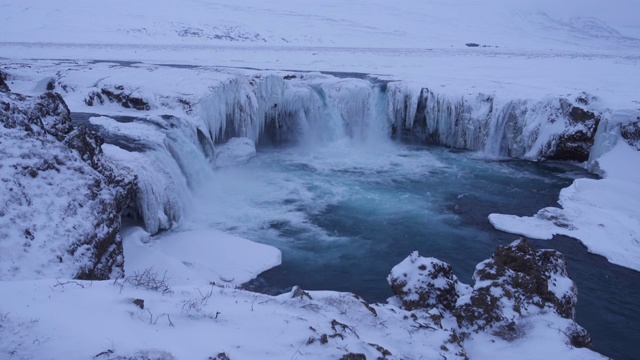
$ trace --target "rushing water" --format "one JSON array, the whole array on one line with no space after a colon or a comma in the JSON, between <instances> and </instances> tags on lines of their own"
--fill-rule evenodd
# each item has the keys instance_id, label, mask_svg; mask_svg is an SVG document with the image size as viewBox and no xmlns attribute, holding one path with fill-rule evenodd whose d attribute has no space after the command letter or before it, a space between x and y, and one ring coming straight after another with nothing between
<instances>
[{"instance_id":1,"label":"rushing water","mask_svg":"<svg viewBox=\"0 0 640 360\"><path fill-rule=\"evenodd\" d=\"M516 160L484 159L473 153L433 147L393 143L363 144L343 140L321 147L285 147L261 149L256 157L243 166L218 170L204 192L196 196L199 200L192 218L200 222L278 247L283 252L283 264L263 274L247 286L254 290L275 294L288 291L294 284L308 290L326 289L355 292L372 302L381 302L392 294L385 280L389 270L415 249L425 256L433 256L451 264L460 280L469 283L476 264L489 257L497 246L514 240L516 236L494 230L486 219L490 212L531 215L541 208L555 204L560 190L578 177L589 176L581 168L561 163L534 163ZM638 299L638 273L609 264L603 258L590 254L573 239L560 238L553 241L534 241L534 246L556 248L567 253L570 273L580 288L577 320L594 335L594 350L619 359L634 358L634 334L638 334L638 306L626 296L631 290Z\"/></svg>"},{"instance_id":2,"label":"rushing water","mask_svg":"<svg viewBox=\"0 0 640 360\"><path fill-rule=\"evenodd\" d=\"M490 256L496 246L514 239L512 235L496 237L485 217L491 210L519 214L530 214L547 205L553 204L560 188L568 186L582 172L578 169L508 160L482 160L467 152L454 152L443 148L390 144L381 147L357 146L344 141L319 149L281 148L264 150L247 165L217 172L206 194L201 194L204 206L197 211L200 221L208 221L212 226L237 233L249 238L276 246L283 251L283 265L260 277L275 292L284 291L296 284L306 289L331 289L356 292L371 301L382 301L391 295L385 279L390 269L416 249L423 255L436 257L452 264L461 280L469 282L475 265Z\"/></svg>"}]
</instances>

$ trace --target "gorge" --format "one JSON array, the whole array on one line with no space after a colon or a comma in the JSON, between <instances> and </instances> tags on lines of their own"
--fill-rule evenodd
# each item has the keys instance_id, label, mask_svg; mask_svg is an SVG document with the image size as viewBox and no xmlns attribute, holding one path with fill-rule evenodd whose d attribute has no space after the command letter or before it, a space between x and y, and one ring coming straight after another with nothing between
<instances>
[{"instance_id":1,"label":"gorge","mask_svg":"<svg viewBox=\"0 0 640 360\"><path fill-rule=\"evenodd\" d=\"M7 64L6 82L17 92L52 94L59 91L71 110L70 118L78 129L87 128L100 133L104 155L131 185L115 185L128 196L120 204L126 226L140 226L161 241L165 233L211 227L279 247L284 252L283 264L252 283L252 288L277 293L303 282L306 289L353 291L372 301L385 300L384 272L416 248L453 264L460 278L469 279L475 264L488 256L496 246L510 242L515 237L494 231L486 220L489 213L498 212L526 216L554 203L559 190L578 178L593 177L574 165L545 160L595 161L615 145L607 142L615 128L611 110L600 106L597 98L586 94L563 98L529 99L502 98L483 94L453 95L373 76L333 73L259 71L223 68L179 67L132 63L40 61L28 65ZM569 273L590 274L580 264L598 262L612 274L625 273L622 283L637 281L638 275L605 264L572 245ZM600 312L607 306L596 300L606 293L580 293L590 306L578 310L577 316L598 313L592 325L613 315ZM605 340L601 348L595 335L595 350L627 357L631 347L613 351L622 335L615 333L616 340ZM627 319L637 313L632 304L612 305L610 297L606 304L623 310ZM393 254L384 247L396 247L394 236L412 239ZM576 283L589 282L591 275L578 275ZM591 330L604 337L611 328ZM339 258L342 268L327 266ZM634 124L632 113L621 124ZM473 152L444 150L434 145ZM555 240L538 246L554 247ZM426 247L420 241L431 238ZM363 254L365 261L351 254ZM536 164L512 158L541 162Z\"/></svg>"}]
</instances>

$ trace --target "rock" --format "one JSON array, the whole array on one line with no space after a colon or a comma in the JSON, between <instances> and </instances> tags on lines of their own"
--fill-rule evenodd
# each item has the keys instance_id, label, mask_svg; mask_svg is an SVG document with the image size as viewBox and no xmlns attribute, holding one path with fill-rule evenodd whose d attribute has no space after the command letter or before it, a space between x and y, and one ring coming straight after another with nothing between
<instances>
[{"instance_id":1,"label":"rock","mask_svg":"<svg viewBox=\"0 0 640 360\"><path fill-rule=\"evenodd\" d=\"M537 250L522 238L508 245L498 247L490 259L484 261L477 265L473 278L474 284L473 289L458 282L449 265L436 259L421 257L415 252L393 268L388 278L388 282L406 310L427 309L437 308L441 311L448 311L455 317L462 334L466 332L490 331L495 335L509 341L517 339L525 333L521 319L539 314L552 312L569 321L572 325L566 332L569 341L575 346L590 346L590 335L574 321L575 306L577 301L577 290L573 281L569 278L563 255L555 250Z\"/></svg>"},{"instance_id":2,"label":"rock","mask_svg":"<svg viewBox=\"0 0 640 360\"><path fill-rule=\"evenodd\" d=\"M218 353L215 357L209 357L209 360L231 360L229 356L224 352L220 352L222 353Z\"/></svg>"},{"instance_id":3,"label":"rock","mask_svg":"<svg viewBox=\"0 0 640 360\"><path fill-rule=\"evenodd\" d=\"M573 282L568 276L564 259L561 253L554 250L536 250L522 238L510 244L498 247L492 257L478 265L474 274L474 285L470 301L456 308L454 312L459 325L481 330L491 327L501 327L502 332L512 327L507 320L514 315L532 314L544 309L553 311L562 317L573 320L577 295L577 290Z\"/></svg>"},{"instance_id":4,"label":"rock","mask_svg":"<svg viewBox=\"0 0 640 360\"><path fill-rule=\"evenodd\" d=\"M571 345L578 348L592 348L592 340L589 334L585 329L581 327L576 325L571 327L568 332L569 337Z\"/></svg>"},{"instance_id":5,"label":"rock","mask_svg":"<svg viewBox=\"0 0 640 360\"><path fill-rule=\"evenodd\" d=\"M115 86L103 86L98 93L98 91L94 91L88 94L87 98L83 101L89 106L93 106L97 103L104 104L107 99L110 102L118 104L125 108L131 108L142 111L147 111L152 108L146 100L133 94L133 92L129 92L125 90L124 86L117 85Z\"/></svg>"},{"instance_id":6,"label":"rock","mask_svg":"<svg viewBox=\"0 0 640 360\"><path fill-rule=\"evenodd\" d=\"M545 158L551 160L557 160L578 161L583 162L588 160L590 150L593 145L596 132L601 118L593 112L584 109L580 107L571 105L567 100L561 98L560 105L560 117L565 119L566 123L564 132L560 135L554 138L547 144L546 149L541 155Z\"/></svg>"},{"instance_id":7,"label":"rock","mask_svg":"<svg viewBox=\"0 0 640 360\"><path fill-rule=\"evenodd\" d=\"M440 306L448 310L453 310L459 295L457 289L460 285L450 265L434 258L430 258L420 257L418 252L413 252L410 256L406 258L392 269L390 275L386 278L394 293L402 302L404 308L410 310L421 308L427 309Z\"/></svg>"},{"instance_id":8,"label":"rock","mask_svg":"<svg viewBox=\"0 0 640 360\"><path fill-rule=\"evenodd\" d=\"M37 97L27 97L19 94L9 93L1 100L0 109L0 118L5 128L13 129L18 128L37 137L47 134L52 136L59 141L63 141L68 134L74 129L71 123L70 112L65 102L59 94L52 92L47 92Z\"/></svg>"},{"instance_id":9,"label":"rock","mask_svg":"<svg viewBox=\"0 0 640 360\"><path fill-rule=\"evenodd\" d=\"M57 262L43 266L51 266L49 276L74 277L80 279L106 279L123 268L122 245L119 237L120 211L133 202L135 179L124 175L117 171L105 160L101 150L102 140L98 135L83 127L73 128L69 110L61 95L51 91L36 97L26 96L8 92L0 92L0 116L1 132L0 155L11 170L0 184L0 201L5 205L3 210L6 216L0 219L0 226L10 233L14 231L26 234L24 228L29 229L30 245L29 252L44 251L43 259L51 258L53 253ZM14 272L9 276L0 266L0 277L21 275Z\"/></svg>"},{"instance_id":10,"label":"rock","mask_svg":"<svg viewBox=\"0 0 640 360\"><path fill-rule=\"evenodd\" d=\"M302 289L298 286L294 286L292 290L292 294L291 298L299 298L300 300L304 300L305 297L309 299L309 300L313 300L310 294Z\"/></svg>"},{"instance_id":11,"label":"rock","mask_svg":"<svg viewBox=\"0 0 640 360\"><path fill-rule=\"evenodd\" d=\"M625 125L621 127L621 135L626 142L631 146L637 150L640 150L640 117L638 121Z\"/></svg>"},{"instance_id":12,"label":"rock","mask_svg":"<svg viewBox=\"0 0 640 360\"><path fill-rule=\"evenodd\" d=\"M144 309L144 300L142 299L134 299L133 302L133 304L137 306L141 309Z\"/></svg>"},{"instance_id":13,"label":"rock","mask_svg":"<svg viewBox=\"0 0 640 360\"><path fill-rule=\"evenodd\" d=\"M366 356L362 353L347 353L340 358L340 360L366 360Z\"/></svg>"},{"instance_id":14,"label":"rock","mask_svg":"<svg viewBox=\"0 0 640 360\"><path fill-rule=\"evenodd\" d=\"M1 71L0 72L0 92L10 92L10 90L7 84L6 83L7 77L5 73Z\"/></svg>"}]
</instances>

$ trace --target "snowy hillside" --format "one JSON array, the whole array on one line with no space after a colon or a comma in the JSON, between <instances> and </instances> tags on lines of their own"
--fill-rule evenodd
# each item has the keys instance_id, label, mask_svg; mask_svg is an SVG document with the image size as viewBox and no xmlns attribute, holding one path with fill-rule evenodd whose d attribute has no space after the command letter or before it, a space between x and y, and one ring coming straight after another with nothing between
<instances>
[{"instance_id":1,"label":"snowy hillside","mask_svg":"<svg viewBox=\"0 0 640 360\"><path fill-rule=\"evenodd\" d=\"M463 47L470 42L506 49L603 51L638 47L640 32L636 22L637 4L632 0L564 2L526 0L515 3L503 0L472 1L468 0L415 2L404 0L391 3L381 0L345 2L334 0L317 3L306 1L273 1L268 4L253 0L240 0L231 4L220 1L137 1L133 3L121 0L111 1L108 6L100 6L100 2L75 0L56 3L30 0L17 2L4 1L3 16L6 42L68 43L73 44L203 44L214 45L227 44L342 47L423 48Z\"/></svg>"},{"instance_id":2,"label":"snowy hillside","mask_svg":"<svg viewBox=\"0 0 640 360\"><path fill-rule=\"evenodd\" d=\"M282 262L281 250L221 231L216 214L231 212L239 221L221 228L236 233L243 223L259 224L268 232L281 225L267 220L268 203L238 210L233 202L207 196L216 174L243 166L266 146L296 145L300 151L356 144L370 162L385 154L392 139L473 151L479 159L564 160L579 164L602 179L579 179L559 194L559 207L548 207L528 217L492 213L488 220L498 229L538 239L552 239L557 233L574 237L615 264L640 271L640 198L638 194L640 153L640 3L633 0L552 0L292 1L137 0L0 1L0 294L0 358L141 359L399 359L466 358L599 359L603 356L590 350L590 335L574 321L577 292L561 253L535 249L523 241L501 246L476 268L470 286L457 278L449 264L413 253L391 270L388 280L395 296L383 304L370 304L354 294L295 288L279 297L253 293L238 287ZM254 197L264 189L252 189L243 172L220 189ZM312 190L287 181L298 196L313 198ZM291 209L301 205L288 198L278 200ZM302 223L310 223L298 210L290 212Z\"/></svg>"}]
</instances>

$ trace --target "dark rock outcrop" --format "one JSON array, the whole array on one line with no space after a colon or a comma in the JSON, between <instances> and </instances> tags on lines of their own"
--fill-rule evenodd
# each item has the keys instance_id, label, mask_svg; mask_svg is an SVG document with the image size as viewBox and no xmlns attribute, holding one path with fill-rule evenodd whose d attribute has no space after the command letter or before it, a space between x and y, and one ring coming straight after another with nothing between
<instances>
[{"instance_id":1,"label":"dark rock outcrop","mask_svg":"<svg viewBox=\"0 0 640 360\"><path fill-rule=\"evenodd\" d=\"M7 84L6 83L7 77L5 73L1 71L0 72L0 92L10 92L10 90Z\"/></svg>"},{"instance_id":2,"label":"dark rock outcrop","mask_svg":"<svg viewBox=\"0 0 640 360\"><path fill-rule=\"evenodd\" d=\"M640 150L640 118L639 121L633 122L622 126L621 131L621 135L629 145L633 147L637 150Z\"/></svg>"},{"instance_id":3,"label":"dark rock outcrop","mask_svg":"<svg viewBox=\"0 0 640 360\"><path fill-rule=\"evenodd\" d=\"M27 228L29 235L27 252L61 250L56 257L59 264L50 266L67 270L59 275L72 276L81 279L106 279L123 266L122 245L119 238L120 212L132 203L135 190L133 177L121 174L104 159L101 148L103 141L98 135L83 127L73 128L69 110L63 99L58 93L48 91L36 98L8 92L0 93L0 123L4 130L0 131L0 152L3 156L7 167L11 166L10 177L1 179L9 196L4 201L3 216L12 223L6 227ZM18 194L15 189L21 189L22 195ZM74 273L66 273L71 269Z\"/></svg>"},{"instance_id":4,"label":"dark rock outcrop","mask_svg":"<svg viewBox=\"0 0 640 360\"><path fill-rule=\"evenodd\" d=\"M136 96L132 93L126 91L124 87L119 85L117 86L105 86L100 89L100 91L92 91L84 101L87 105L92 106L96 103L103 104L107 101L119 104L125 108L131 108L142 111L150 110L150 105L145 99Z\"/></svg>"},{"instance_id":5,"label":"dark rock outcrop","mask_svg":"<svg viewBox=\"0 0 640 360\"><path fill-rule=\"evenodd\" d=\"M360 353L347 353L340 358L340 360L366 360L366 356L364 354Z\"/></svg>"},{"instance_id":6,"label":"dark rock outcrop","mask_svg":"<svg viewBox=\"0 0 640 360\"><path fill-rule=\"evenodd\" d=\"M573 282L569 279L564 258L560 253L554 250L535 250L526 240L521 239L505 246L499 246L494 253L492 258L481 263L477 267L473 277L475 285L469 302L457 308L455 312L459 323L481 329L507 320L506 312L520 314L532 312L531 306L539 309L548 308L564 318L573 319L575 306L577 299L577 290Z\"/></svg>"},{"instance_id":7,"label":"dark rock outcrop","mask_svg":"<svg viewBox=\"0 0 640 360\"><path fill-rule=\"evenodd\" d=\"M551 140L543 154L546 159L553 160L588 161L590 149L593 145L597 128L601 119L600 116L592 112L571 104L566 100L562 99L560 102L560 114L567 122L565 131L559 136Z\"/></svg>"}]
</instances>

